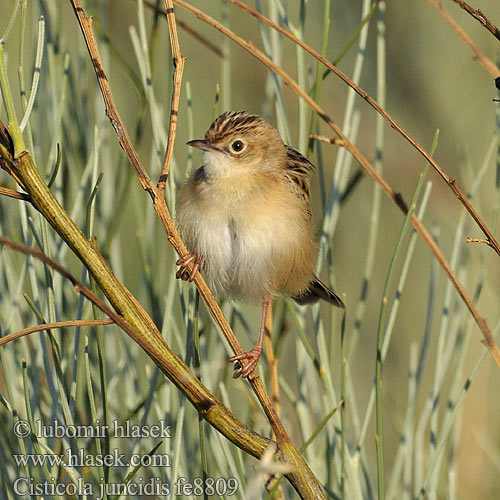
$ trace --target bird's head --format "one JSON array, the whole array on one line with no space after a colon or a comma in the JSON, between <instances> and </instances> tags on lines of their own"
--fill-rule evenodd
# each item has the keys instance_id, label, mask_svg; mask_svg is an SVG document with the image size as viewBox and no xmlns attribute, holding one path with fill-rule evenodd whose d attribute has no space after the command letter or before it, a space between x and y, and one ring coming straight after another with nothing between
<instances>
[{"instance_id":1,"label":"bird's head","mask_svg":"<svg viewBox=\"0 0 500 500\"><path fill-rule=\"evenodd\" d=\"M277 131L260 116L250 114L245 111L223 113L215 120L207 131L203 140L192 140L186 144L204 151L204 164L207 174L211 177L218 176L231 177L243 174L271 171L280 168L286 160L286 150L283 142Z\"/></svg>"}]
</instances>

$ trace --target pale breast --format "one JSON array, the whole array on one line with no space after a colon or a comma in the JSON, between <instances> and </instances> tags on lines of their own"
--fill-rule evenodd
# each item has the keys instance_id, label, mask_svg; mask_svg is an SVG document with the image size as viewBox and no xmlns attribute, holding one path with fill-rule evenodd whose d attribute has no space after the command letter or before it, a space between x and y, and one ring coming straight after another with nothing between
<instances>
[{"instance_id":1,"label":"pale breast","mask_svg":"<svg viewBox=\"0 0 500 500\"><path fill-rule=\"evenodd\" d=\"M205 203L196 193L193 186L188 183L179 191L176 220L179 231L189 251L196 253L202 258L202 271L210 287L217 293L222 294L229 287L229 270L231 266L232 252L232 238L228 218L213 205Z\"/></svg>"},{"instance_id":2,"label":"pale breast","mask_svg":"<svg viewBox=\"0 0 500 500\"><path fill-rule=\"evenodd\" d=\"M211 287L217 292L231 298L257 301L278 291L293 295L303 291L312 280L316 248L309 219L301 201L286 189L279 186L263 185L249 197L224 197L220 191L218 199L200 199L192 187L185 186L180 192L177 215L177 221L181 234L190 251L198 253L202 258L202 273Z\"/></svg>"}]
</instances>

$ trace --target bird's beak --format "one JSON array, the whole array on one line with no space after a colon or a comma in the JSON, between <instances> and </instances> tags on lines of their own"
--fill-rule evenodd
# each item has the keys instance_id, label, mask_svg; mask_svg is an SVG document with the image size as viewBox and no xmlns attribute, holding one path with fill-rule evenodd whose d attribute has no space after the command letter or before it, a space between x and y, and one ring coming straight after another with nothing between
<instances>
[{"instance_id":1,"label":"bird's beak","mask_svg":"<svg viewBox=\"0 0 500 500\"><path fill-rule=\"evenodd\" d=\"M205 140L201 140L197 139L198 140L192 140L186 143L189 146L200 149L204 151L214 151L218 152L225 153L224 151L216 146Z\"/></svg>"}]
</instances>

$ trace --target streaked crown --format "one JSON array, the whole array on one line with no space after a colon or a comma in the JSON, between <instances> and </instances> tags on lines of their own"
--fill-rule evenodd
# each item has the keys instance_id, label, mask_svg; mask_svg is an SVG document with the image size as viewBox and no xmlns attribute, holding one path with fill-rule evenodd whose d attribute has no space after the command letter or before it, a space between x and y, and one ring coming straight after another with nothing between
<instances>
[{"instance_id":1,"label":"streaked crown","mask_svg":"<svg viewBox=\"0 0 500 500\"><path fill-rule=\"evenodd\" d=\"M233 137L240 134L245 135L261 127L265 129L271 128L269 124L259 115L250 114L245 110L241 111L231 111L225 112L215 119L205 134L205 140L206 140L212 143L218 143L223 141L228 137Z\"/></svg>"}]
</instances>

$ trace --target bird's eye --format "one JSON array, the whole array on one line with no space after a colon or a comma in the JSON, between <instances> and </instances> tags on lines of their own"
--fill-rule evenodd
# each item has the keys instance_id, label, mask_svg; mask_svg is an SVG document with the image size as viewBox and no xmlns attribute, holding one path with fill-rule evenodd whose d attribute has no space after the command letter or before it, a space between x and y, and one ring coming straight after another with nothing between
<instances>
[{"instance_id":1,"label":"bird's eye","mask_svg":"<svg viewBox=\"0 0 500 500\"><path fill-rule=\"evenodd\" d=\"M244 143L240 140L236 140L231 144L231 148L234 152L238 153L242 151L244 147Z\"/></svg>"}]
</instances>

